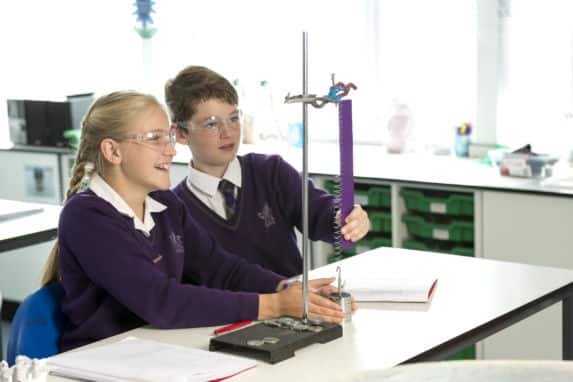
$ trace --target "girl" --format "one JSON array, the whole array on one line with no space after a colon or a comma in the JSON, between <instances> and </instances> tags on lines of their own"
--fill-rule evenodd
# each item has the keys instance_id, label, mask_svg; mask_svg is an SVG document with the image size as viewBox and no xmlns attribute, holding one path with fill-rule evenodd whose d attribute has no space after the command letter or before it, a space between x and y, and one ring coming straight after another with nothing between
<instances>
[{"instance_id":1,"label":"girl","mask_svg":"<svg viewBox=\"0 0 573 382\"><path fill-rule=\"evenodd\" d=\"M300 316L302 311L301 287L284 288L285 280L280 276L224 251L209 234L199 227L186 212L186 208L170 190L169 167L175 152L175 131L171 129L167 114L154 97L134 92L116 92L98 98L88 111L82 123L81 140L65 204L60 217L57 243L50 257L43 283L59 280L66 292L61 307L71 323L61 336L60 349L67 350L147 324L160 328L180 328L218 325L248 319L265 319L281 315ZM310 283L309 308L311 314L330 322L340 322L344 316L337 305L321 295L332 292L331 279L318 279Z\"/></svg>"},{"instance_id":2,"label":"girl","mask_svg":"<svg viewBox=\"0 0 573 382\"><path fill-rule=\"evenodd\" d=\"M198 223L215 236L224 248L231 249L251 263L258 264L283 276L290 277L302 273L302 257L298 248L295 233L295 227L302 231L302 178L298 171L277 155L248 154L237 156L241 138L241 120L238 95L232 84L221 75L205 67L189 66L178 73L174 79L167 82L165 89L165 97L174 123L178 130L178 142L188 146L192 154L188 176L174 188ZM309 235L311 239L333 242L335 237L334 227L337 216L335 197L317 188L309 182ZM341 232L347 240L358 241L368 233L369 225L368 214L357 204L344 222Z\"/></svg>"}]
</instances>

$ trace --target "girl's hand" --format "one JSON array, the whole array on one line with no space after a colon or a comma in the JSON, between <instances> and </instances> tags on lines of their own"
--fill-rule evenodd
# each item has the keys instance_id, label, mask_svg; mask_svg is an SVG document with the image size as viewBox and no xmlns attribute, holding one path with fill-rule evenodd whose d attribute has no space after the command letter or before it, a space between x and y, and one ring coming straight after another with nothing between
<instances>
[{"instance_id":1,"label":"girl's hand","mask_svg":"<svg viewBox=\"0 0 573 382\"><path fill-rule=\"evenodd\" d=\"M263 295L259 295L259 320L267 319L281 316L302 317L303 311L302 284L298 282L292 284L286 289L278 293ZM309 317L315 318L319 318L326 322L341 323L344 317L340 306L326 297L334 287L329 286L336 278L323 278L309 281L308 300L308 309Z\"/></svg>"},{"instance_id":2,"label":"girl's hand","mask_svg":"<svg viewBox=\"0 0 573 382\"><path fill-rule=\"evenodd\" d=\"M316 292L326 297L330 296L332 294L337 294L338 292L338 288L334 286L329 284L330 285L326 285L322 286L316 290ZM354 314L357 309L357 305L355 301L354 297L351 297L352 304L351 305L352 313ZM309 282L309 286L312 285L313 281L315 281L316 280L312 280L310 281ZM336 278L332 278L333 281ZM325 280L323 279L318 279L321 280Z\"/></svg>"}]
</instances>

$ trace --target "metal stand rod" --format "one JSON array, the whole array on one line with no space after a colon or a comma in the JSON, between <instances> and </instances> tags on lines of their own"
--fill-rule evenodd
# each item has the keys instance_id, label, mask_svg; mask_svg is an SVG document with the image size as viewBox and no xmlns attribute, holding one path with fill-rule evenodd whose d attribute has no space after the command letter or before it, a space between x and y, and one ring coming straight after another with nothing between
<instances>
[{"instance_id":1,"label":"metal stand rod","mask_svg":"<svg viewBox=\"0 0 573 382\"><path fill-rule=\"evenodd\" d=\"M307 323L308 317L308 277L310 258L309 251L308 214L308 105L304 101L302 104L303 111L302 115L303 139L302 145L303 147L303 160L302 193L303 197L302 204L302 224L303 230L302 234L303 272L302 278L303 288L303 322ZM304 30L303 35L303 87L302 92L303 97L308 95L308 34Z\"/></svg>"}]
</instances>

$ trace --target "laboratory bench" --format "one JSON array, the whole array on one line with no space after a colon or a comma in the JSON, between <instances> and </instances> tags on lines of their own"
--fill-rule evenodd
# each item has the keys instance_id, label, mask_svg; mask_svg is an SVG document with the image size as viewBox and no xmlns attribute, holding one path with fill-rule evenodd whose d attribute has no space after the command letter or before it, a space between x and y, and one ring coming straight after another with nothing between
<instances>
[{"instance_id":1,"label":"laboratory bench","mask_svg":"<svg viewBox=\"0 0 573 382\"><path fill-rule=\"evenodd\" d=\"M56 238L59 215L61 210L60 206L0 199L0 253L6 252L52 240Z\"/></svg>"},{"instance_id":2,"label":"laboratory bench","mask_svg":"<svg viewBox=\"0 0 573 382\"><path fill-rule=\"evenodd\" d=\"M39 286L41 275L47 257L57 236L57 229L61 206L41 203L31 203L0 199L0 288L5 303L2 311L4 319L10 319L13 315L18 302L22 301L25 297Z\"/></svg>"},{"instance_id":3,"label":"laboratory bench","mask_svg":"<svg viewBox=\"0 0 573 382\"><path fill-rule=\"evenodd\" d=\"M408 223L421 215L432 224L442 227L445 219L449 218L473 225L473 256L521 262L539 265L573 268L573 257L568 255L573 249L573 237L568 233L573 221L573 170L562 166L553 177L545 179L533 179L501 176L497 169L472 160L453 157L412 154L401 155L387 154L381 146L364 146L354 147L355 201L372 210L379 223L371 224L390 234L390 244L394 247L402 247L403 241L408 239ZM320 186L327 188L330 182L335 181L339 170L337 149L334 145L312 143L309 150L309 172L312 179ZM190 155L186 148L180 146L171 168L172 184L177 183L187 175ZM283 157L297 168L301 169L302 155L301 150L270 146L271 147L253 147L258 152L267 153L280 152ZM463 212L456 212L444 205L457 198L463 203L470 203ZM414 207L413 219L403 219L411 210L416 197L422 198L417 203L429 204L425 211L423 206ZM315 266L323 265L326 259L315 259ZM252 152L253 148L242 146L241 152ZM444 232L437 232L439 237L443 237ZM384 218L390 213L390 219Z\"/></svg>"},{"instance_id":4,"label":"laboratory bench","mask_svg":"<svg viewBox=\"0 0 573 382\"><path fill-rule=\"evenodd\" d=\"M355 145L354 150L355 200L368 211L374 231L347 253L334 254L330 245L315 242L312 247L313 267L318 267L367 250L385 246L455 254L538 265L573 269L573 238L569 227L573 226L573 174L565 163L557 163L554 177L543 179L532 179L501 176L496 168L481 164L476 160L426 154L388 154L384 147L375 145ZM74 157L71 151L44 151L0 150L0 175L15 179L14 186L0 189L0 197L28 201L37 201L59 204L67 184ZM526 322L520 323L483 342L477 353L482 358L560 359L553 344L559 342L560 314L559 307L551 307ZM309 175L319 186L328 188L339 172L338 150L335 144L312 142L309 147ZM302 169L302 150L281 144L271 145L242 145L239 154L254 152L280 154L297 169ZM172 185L179 183L187 174L190 155L188 148L177 144L177 154L170 169ZM535 347L518 345L524 332L540 333ZM45 183L38 187L38 178Z\"/></svg>"},{"instance_id":5,"label":"laboratory bench","mask_svg":"<svg viewBox=\"0 0 573 382\"><path fill-rule=\"evenodd\" d=\"M31 203L0 199L0 320L9 319L14 315L17 305L21 298L15 300L13 296L14 290L21 281L29 278L25 271L32 266L25 262L19 271L15 271L12 266L14 259L17 263L24 260L17 256L27 248L34 248L38 246L46 250L45 244L53 241L57 234L57 228L59 216L61 210L60 206ZM2 359L2 330L0 330L0 359ZM31 267L38 268L37 263ZM29 257L24 254L24 258Z\"/></svg>"},{"instance_id":6,"label":"laboratory bench","mask_svg":"<svg viewBox=\"0 0 573 382\"><path fill-rule=\"evenodd\" d=\"M566 163L557 163L553 178L537 179L501 176L497 168L481 164L478 160L419 154L387 154L383 147L363 145L354 147L355 200L368 210L374 232L370 232L366 239L356 246L354 253L385 246L449 253L530 264L573 269L573 236L570 232L573 222L573 173ZM514 358L521 359L560 359L554 344L560 340L561 307L554 306L533 317L481 342L476 350L478 357L488 359ZM327 188L339 172L338 149L334 144L311 143L309 150L309 172L312 179L320 186ZM336 257L331 246L323 243L316 243L312 245L313 266L316 267L348 257L345 253ZM180 147L171 169L172 181L177 183L186 175L190 156L188 148ZM300 149L269 147L257 147L256 152L271 153L278 152L296 168L301 169L302 153ZM523 333L539 333L534 346L516 345L522 343ZM462 206L460 211L456 211L456 198ZM242 147L241 152L248 152L253 149Z\"/></svg>"},{"instance_id":7,"label":"laboratory bench","mask_svg":"<svg viewBox=\"0 0 573 382\"><path fill-rule=\"evenodd\" d=\"M379 276L384 277L431 275L439 280L433 295L427 303L389 302L359 302L357 310L350 321L342 325L343 336L327 343L315 343L295 351L293 357L275 364L258 361L256 367L234 377L237 381L314 381L318 380L339 381L378 380L375 373L400 364L441 360L470 344L491 336L498 331L532 319L532 314L542 311L552 304L564 306L564 329L553 346L556 354L555 360L570 360L573 356L572 322L573 270L544 267L400 249L381 248L310 271L311 278L332 276L339 265L349 281L371 276L372 269L380 269ZM115 342L130 336L193 348L208 350L214 327L171 330L156 329L146 326L89 344L84 348L91 348ZM536 345L536 333L526 333L522 339ZM411 268L416 263L421 267L420 274ZM62 378L51 377L47 381L66 381ZM508 283L514 284L515 289L503 288ZM233 352L240 357L245 355L240 352Z\"/></svg>"}]
</instances>

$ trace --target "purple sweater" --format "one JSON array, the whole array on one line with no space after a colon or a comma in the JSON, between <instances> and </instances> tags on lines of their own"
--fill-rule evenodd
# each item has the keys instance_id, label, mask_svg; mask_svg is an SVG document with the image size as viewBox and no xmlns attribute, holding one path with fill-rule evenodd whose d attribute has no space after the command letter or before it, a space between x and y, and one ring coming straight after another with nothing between
<instances>
[{"instance_id":1,"label":"purple sweater","mask_svg":"<svg viewBox=\"0 0 573 382\"><path fill-rule=\"evenodd\" d=\"M155 225L149 238L134 228L132 219L121 214L109 203L88 190L76 195L67 202L61 213L58 232L60 271L65 294L61 307L71 323L61 337L60 350L64 351L147 324L160 328L180 328L218 325L248 319L257 319L258 313L258 292L273 292L282 278L274 273L252 265L222 249L209 234L198 226L186 212L179 199L170 191L161 191L150 194L154 199L167 206L166 210L154 214ZM182 279L190 283L182 283Z\"/></svg>"},{"instance_id":2,"label":"purple sweater","mask_svg":"<svg viewBox=\"0 0 573 382\"><path fill-rule=\"evenodd\" d=\"M252 263L257 264L284 276L289 277L302 273L302 259L297 244L294 228L297 227L302 233L302 176L278 155L248 154L239 158L242 170L242 186L238 195L238 205L234 220L228 221L222 218L197 198L188 188L185 179L173 189L179 195L196 221L212 234L222 246ZM312 240L333 241L335 201L333 196L315 187L311 180L309 187L309 235Z\"/></svg>"}]
</instances>

